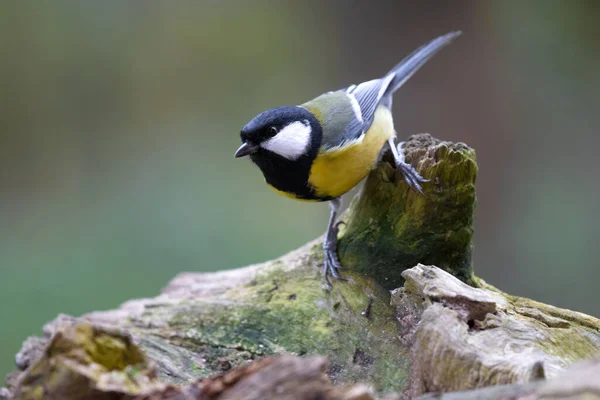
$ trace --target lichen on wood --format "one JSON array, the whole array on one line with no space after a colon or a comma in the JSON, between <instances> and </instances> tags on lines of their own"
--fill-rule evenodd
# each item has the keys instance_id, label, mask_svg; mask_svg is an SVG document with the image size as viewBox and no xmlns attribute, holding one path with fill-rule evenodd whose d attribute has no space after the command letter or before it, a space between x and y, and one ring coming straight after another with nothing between
<instances>
[{"instance_id":1,"label":"lichen on wood","mask_svg":"<svg viewBox=\"0 0 600 400\"><path fill-rule=\"evenodd\" d=\"M107 393L118 392L131 397L152 391L165 386L154 378L156 373L146 357L127 335L105 329L99 329L88 324L81 323L65 326L54 334L37 359L28 367L27 372L20 377L14 396L18 399L39 400L46 398L81 400L107 397Z\"/></svg>"},{"instance_id":2,"label":"lichen on wood","mask_svg":"<svg viewBox=\"0 0 600 400\"><path fill-rule=\"evenodd\" d=\"M568 322L546 314L541 309L534 313L519 306L520 301L491 290L471 287L461 282L439 268L419 265L402 273L406 280L404 287L393 292L392 297L400 321L407 320L407 315L420 321L412 333L412 370L411 391L413 395L427 392L456 391L501 384L525 382L532 377L532 371L542 366L545 377L552 378L575 360L584 359L600 352L600 320L574 320Z\"/></svg>"},{"instance_id":3,"label":"lichen on wood","mask_svg":"<svg viewBox=\"0 0 600 400\"><path fill-rule=\"evenodd\" d=\"M325 372L334 385L365 383L381 396L386 394L411 398L429 391L465 390L491 385L527 382L532 375L553 378L570 363L600 352L600 324L596 318L502 293L473 275L471 260L472 217L475 204L474 186L477 168L473 150L464 145L433 140L429 135L417 135L409 140L407 159L433 182L425 185L425 197L409 190L384 157L382 164L374 171L344 217L347 225L341 234L339 252L347 268L342 271L345 279L326 286L320 273L323 262L320 238L275 260L235 270L206 273L181 273L155 298L132 300L115 310L91 313L78 318L62 317L45 327L45 339L30 339L18 357L20 371L10 376L8 395L39 392L35 387L52 387L53 368L41 361L62 331L85 321L94 332L116 332L134 340L144 357L136 371L154 371L135 376L147 377L148 387L140 387L136 396L162 400L204 378L214 377L264 358L282 354L304 357L319 356L328 360ZM77 357L81 371L97 371L96 364L109 371L106 360L97 364L94 357ZM86 354L86 341L72 340L60 348L68 354ZM77 379L79 393L97 392L99 387L94 379ZM118 363L116 374L121 376L128 367ZM108 354L119 350L119 346L108 347ZM440 268L420 264L436 262Z\"/></svg>"}]
</instances>

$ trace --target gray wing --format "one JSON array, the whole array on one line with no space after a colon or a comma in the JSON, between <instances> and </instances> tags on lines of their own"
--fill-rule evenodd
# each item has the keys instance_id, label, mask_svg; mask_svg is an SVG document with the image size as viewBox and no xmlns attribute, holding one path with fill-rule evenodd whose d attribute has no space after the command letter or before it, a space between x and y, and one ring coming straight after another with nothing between
<instances>
[{"instance_id":1,"label":"gray wing","mask_svg":"<svg viewBox=\"0 0 600 400\"><path fill-rule=\"evenodd\" d=\"M353 108L355 116L349 123L346 128L343 136L355 140L365 133L371 125L375 116L375 112L395 75L390 74L382 78L369 81L348 87L345 91L350 98Z\"/></svg>"},{"instance_id":2,"label":"gray wing","mask_svg":"<svg viewBox=\"0 0 600 400\"><path fill-rule=\"evenodd\" d=\"M385 77L365 82L358 85L354 85L342 90L349 96L353 106L355 116L348 124L340 137L347 141L356 140L367 131L372 124L377 107L382 104L391 109L393 93L397 90L438 51L462 33L458 31L441 36L420 47L404 59L388 72Z\"/></svg>"},{"instance_id":3,"label":"gray wing","mask_svg":"<svg viewBox=\"0 0 600 400\"><path fill-rule=\"evenodd\" d=\"M354 87L326 93L302 105L316 116L322 126L323 134L321 146L326 150L340 147L359 139L366 131L371 124L378 104L381 97L383 79L370 81ZM391 79L387 78L388 85Z\"/></svg>"}]
</instances>

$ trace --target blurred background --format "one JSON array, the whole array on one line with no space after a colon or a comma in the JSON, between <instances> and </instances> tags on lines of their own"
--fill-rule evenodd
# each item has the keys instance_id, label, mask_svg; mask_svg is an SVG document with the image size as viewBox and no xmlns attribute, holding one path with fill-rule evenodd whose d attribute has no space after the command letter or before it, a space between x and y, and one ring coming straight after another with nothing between
<instances>
[{"instance_id":1,"label":"blurred background","mask_svg":"<svg viewBox=\"0 0 600 400\"><path fill-rule=\"evenodd\" d=\"M273 258L323 233L329 208L324 204L302 204L273 194L249 160L233 160L241 127L258 112L273 106L298 104L328 90L380 76L413 49L443 33L461 28L465 34L438 54L394 96L396 126L401 136L425 131L445 140L464 141L477 150L479 166L475 243L475 273L502 290L599 316L600 184L598 163L600 114L600 3L595 1L326 1L123 1L81 2L76 0L47 2L21 1L3 2L0 13L0 320L0 377L13 368L14 355L27 335L40 334L42 325L60 313L79 315L89 311L116 307L126 299L156 295L177 272L209 271L240 266Z\"/></svg>"}]
</instances>

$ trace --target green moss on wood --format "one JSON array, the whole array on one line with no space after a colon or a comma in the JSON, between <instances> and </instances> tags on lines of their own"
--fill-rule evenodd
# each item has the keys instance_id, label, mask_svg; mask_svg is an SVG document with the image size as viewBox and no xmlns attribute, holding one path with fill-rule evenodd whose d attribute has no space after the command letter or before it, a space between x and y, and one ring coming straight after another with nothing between
<instances>
[{"instance_id":1,"label":"green moss on wood","mask_svg":"<svg viewBox=\"0 0 600 400\"><path fill-rule=\"evenodd\" d=\"M402 286L403 280L401 276L402 271L419 263L435 265L468 283L472 283L472 226L475 203L475 185L477 168L474 151L462 143L453 144L436 140L426 134L412 136L406 144L407 159L426 178L432 181L423 185L424 196L409 188L400 173L394 171L389 155L368 178L360 194L353 201L347 214L348 227L342 233L338 250L343 264L358 272L372 276L386 288L391 289Z\"/></svg>"},{"instance_id":2,"label":"green moss on wood","mask_svg":"<svg viewBox=\"0 0 600 400\"><path fill-rule=\"evenodd\" d=\"M312 259L305 268L290 268L279 260L262 269L247 285L230 290L224 296L228 301L197 301L180 304L169 320L169 341L199 354L206 362L196 368L200 376L212 376L226 360L233 366L268 355L286 353L301 355L319 354L327 356L330 362L329 376L336 382L370 381L381 391L403 390L408 378L408 356L396 338L397 325L393 309L389 304L390 294L371 279L358 274L346 274L350 281L336 282L331 290L326 287L315 264L319 259ZM316 256L321 251L313 251Z\"/></svg>"}]
</instances>

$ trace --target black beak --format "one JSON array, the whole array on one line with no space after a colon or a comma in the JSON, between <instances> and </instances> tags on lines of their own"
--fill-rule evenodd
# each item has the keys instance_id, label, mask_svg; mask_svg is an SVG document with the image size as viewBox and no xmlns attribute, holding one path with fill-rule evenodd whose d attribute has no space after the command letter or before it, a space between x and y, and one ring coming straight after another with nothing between
<instances>
[{"instance_id":1,"label":"black beak","mask_svg":"<svg viewBox=\"0 0 600 400\"><path fill-rule=\"evenodd\" d=\"M237 158L246 156L257 152L258 148L258 146L247 142L244 142L238 149L235 153L235 157Z\"/></svg>"}]
</instances>

